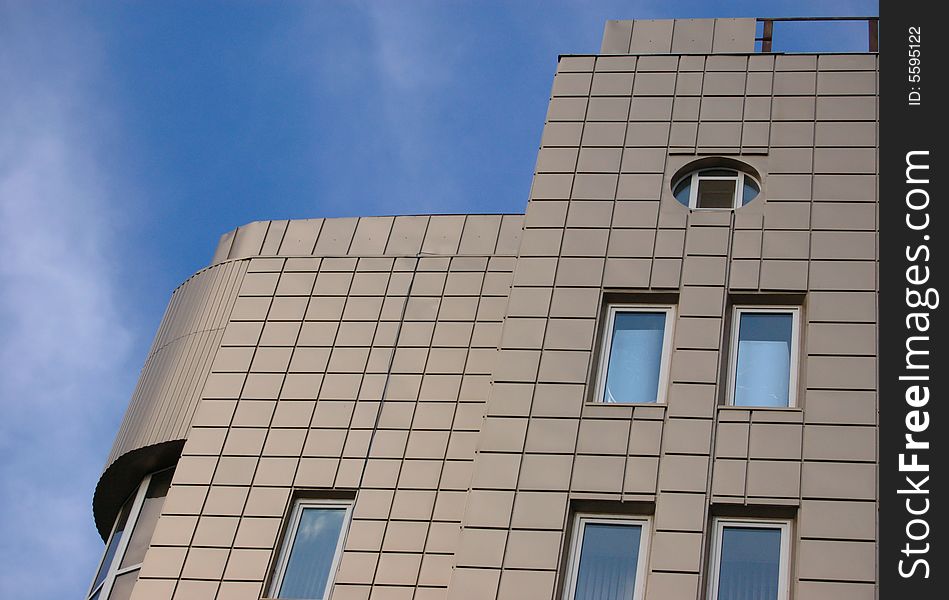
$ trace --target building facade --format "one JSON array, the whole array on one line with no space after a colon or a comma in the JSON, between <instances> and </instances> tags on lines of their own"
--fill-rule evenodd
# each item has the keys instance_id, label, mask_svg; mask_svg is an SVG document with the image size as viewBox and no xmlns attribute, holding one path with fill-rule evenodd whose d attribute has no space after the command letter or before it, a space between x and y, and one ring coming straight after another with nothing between
<instances>
[{"instance_id":1,"label":"building facade","mask_svg":"<svg viewBox=\"0 0 949 600\"><path fill-rule=\"evenodd\" d=\"M96 491L93 514L107 550L87 598L122 600L305 598L343 600L641 600L749 599L866 600L876 597L877 54L867 53L779 54L756 49L763 25L751 19L608 22L600 55L560 57L525 215L406 216L255 222L223 236L212 262L174 291Z\"/></svg>"}]
</instances>

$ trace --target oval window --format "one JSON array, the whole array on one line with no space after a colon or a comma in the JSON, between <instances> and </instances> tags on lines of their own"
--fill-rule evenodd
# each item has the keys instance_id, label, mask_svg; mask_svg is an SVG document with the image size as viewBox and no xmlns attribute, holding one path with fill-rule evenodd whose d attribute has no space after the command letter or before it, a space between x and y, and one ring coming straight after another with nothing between
<instances>
[{"instance_id":1,"label":"oval window","mask_svg":"<svg viewBox=\"0 0 949 600\"><path fill-rule=\"evenodd\" d=\"M734 209L746 205L760 194L760 185L752 176L735 169L711 168L693 171L680 178L673 187L673 194L680 203L691 209Z\"/></svg>"}]
</instances>

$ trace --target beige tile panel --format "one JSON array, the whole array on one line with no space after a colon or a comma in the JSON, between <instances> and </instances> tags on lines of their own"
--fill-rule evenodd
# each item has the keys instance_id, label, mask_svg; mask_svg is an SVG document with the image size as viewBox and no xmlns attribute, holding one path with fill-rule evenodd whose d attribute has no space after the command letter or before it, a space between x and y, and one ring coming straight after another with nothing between
<instances>
[{"instance_id":1,"label":"beige tile panel","mask_svg":"<svg viewBox=\"0 0 949 600\"><path fill-rule=\"evenodd\" d=\"M774 461L752 460L747 464L746 496L751 497L780 498L790 499L793 503L801 494L801 464L797 461Z\"/></svg>"},{"instance_id":2,"label":"beige tile panel","mask_svg":"<svg viewBox=\"0 0 949 600\"><path fill-rule=\"evenodd\" d=\"M504 566L508 568L543 570L554 570L558 568L559 552L564 534L560 531L522 530L512 530L509 534L504 561Z\"/></svg>"},{"instance_id":3,"label":"beige tile panel","mask_svg":"<svg viewBox=\"0 0 949 600\"><path fill-rule=\"evenodd\" d=\"M549 491L565 491L570 489L570 480L573 457L569 455L552 455L528 454L523 457L520 477L516 482L518 490ZM481 463L486 455L482 454L477 458L477 468L482 468ZM510 485L503 486L509 489L514 489L514 482L511 481ZM491 477L490 479L498 480L498 477ZM485 465L485 469L491 468L489 465ZM476 470L476 484L478 483ZM503 482L507 483L510 479Z\"/></svg>"},{"instance_id":4,"label":"beige tile panel","mask_svg":"<svg viewBox=\"0 0 949 600\"><path fill-rule=\"evenodd\" d=\"M801 505L801 510L798 522L798 530L801 538L839 539L844 540L875 540L876 534L877 505L871 502L833 501L804 500Z\"/></svg>"},{"instance_id":5,"label":"beige tile panel","mask_svg":"<svg viewBox=\"0 0 949 600\"><path fill-rule=\"evenodd\" d=\"M795 424L752 423L750 430L749 455L752 459L767 459L800 460L802 452L802 426Z\"/></svg>"},{"instance_id":6,"label":"beige tile panel","mask_svg":"<svg viewBox=\"0 0 949 600\"><path fill-rule=\"evenodd\" d=\"M713 496L745 497L745 487L747 464L746 460L723 459L715 459L712 474L712 483L711 492Z\"/></svg>"},{"instance_id":7,"label":"beige tile panel","mask_svg":"<svg viewBox=\"0 0 949 600\"><path fill-rule=\"evenodd\" d=\"M556 573L551 571L541 571L527 570L523 571L507 570L503 573L498 591L497 600L548 600L554 592Z\"/></svg>"},{"instance_id":8,"label":"beige tile panel","mask_svg":"<svg viewBox=\"0 0 949 600\"><path fill-rule=\"evenodd\" d=\"M582 203L572 203L567 214L566 223L568 227L611 227L614 202L609 200L602 200L600 201L586 201Z\"/></svg>"},{"instance_id":9,"label":"beige tile panel","mask_svg":"<svg viewBox=\"0 0 949 600\"><path fill-rule=\"evenodd\" d=\"M876 70L878 61L878 56L870 54L827 54L818 57L818 63L820 71L852 71L865 70L872 71Z\"/></svg>"},{"instance_id":10,"label":"beige tile panel","mask_svg":"<svg viewBox=\"0 0 949 600\"><path fill-rule=\"evenodd\" d=\"M816 146L822 147L826 146L837 147L871 147L877 144L877 124L872 122L840 122L824 121L817 123L813 133Z\"/></svg>"},{"instance_id":11,"label":"beige tile panel","mask_svg":"<svg viewBox=\"0 0 949 600\"><path fill-rule=\"evenodd\" d=\"M804 458L808 460L829 460L844 461L848 460L870 462L877 460L876 431L873 427L843 426L828 426L808 425L804 431Z\"/></svg>"},{"instance_id":12,"label":"beige tile panel","mask_svg":"<svg viewBox=\"0 0 949 600\"><path fill-rule=\"evenodd\" d=\"M659 481L659 489L664 492L697 492L706 490L707 469L710 464L707 456L664 455L660 464Z\"/></svg>"},{"instance_id":13,"label":"beige tile panel","mask_svg":"<svg viewBox=\"0 0 949 600\"><path fill-rule=\"evenodd\" d=\"M876 399L874 391L828 390L808 390L804 399L805 413L805 418L808 423L835 424L873 425L877 422L876 411Z\"/></svg>"},{"instance_id":14,"label":"beige tile panel","mask_svg":"<svg viewBox=\"0 0 949 600\"><path fill-rule=\"evenodd\" d=\"M682 419L674 418L669 420L664 424L663 441L663 451L668 453L710 455L710 445L712 425L712 421L707 419Z\"/></svg>"},{"instance_id":15,"label":"beige tile panel","mask_svg":"<svg viewBox=\"0 0 949 600\"><path fill-rule=\"evenodd\" d=\"M670 388L667 399L669 416L684 417L711 417L714 413L717 401L714 384L706 384L678 383L673 382Z\"/></svg>"},{"instance_id":16,"label":"beige tile panel","mask_svg":"<svg viewBox=\"0 0 949 600\"><path fill-rule=\"evenodd\" d=\"M812 323L807 327L806 338L806 349L809 354L830 354L866 356L873 356L876 352L876 328L873 324L839 323Z\"/></svg>"},{"instance_id":17,"label":"beige tile panel","mask_svg":"<svg viewBox=\"0 0 949 600\"><path fill-rule=\"evenodd\" d=\"M818 121L874 121L877 117L877 97L872 96L821 96L816 99L816 117Z\"/></svg>"},{"instance_id":18,"label":"beige tile panel","mask_svg":"<svg viewBox=\"0 0 949 600\"><path fill-rule=\"evenodd\" d=\"M749 424L745 423L718 422L716 426L715 445L715 458L732 458L743 459L748 457L750 428ZM756 427L761 427L761 425L756 425Z\"/></svg>"},{"instance_id":19,"label":"beige tile panel","mask_svg":"<svg viewBox=\"0 0 949 600\"><path fill-rule=\"evenodd\" d=\"M705 524L705 513L707 502L705 494L700 494L660 493L657 499L656 517L654 522L657 530L701 532Z\"/></svg>"},{"instance_id":20,"label":"beige tile panel","mask_svg":"<svg viewBox=\"0 0 949 600\"><path fill-rule=\"evenodd\" d=\"M804 498L823 499L871 500L876 499L875 465L868 464L819 462L804 462L802 466L802 486L801 493Z\"/></svg>"},{"instance_id":21,"label":"beige tile panel","mask_svg":"<svg viewBox=\"0 0 949 600\"><path fill-rule=\"evenodd\" d=\"M717 19L676 19L673 33L671 51L675 53L702 53L712 50L713 41L717 28ZM738 33L734 29L734 23L730 23L733 34ZM724 33L726 26L722 25L720 33Z\"/></svg>"},{"instance_id":22,"label":"beige tile panel","mask_svg":"<svg viewBox=\"0 0 949 600\"><path fill-rule=\"evenodd\" d=\"M566 73L562 72L555 75L552 91L553 97L574 96L586 96L589 94L592 77L590 73Z\"/></svg>"},{"instance_id":23,"label":"beige tile panel","mask_svg":"<svg viewBox=\"0 0 949 600\"><path fill-rule=\"evenodd\" d=\"M633 56L596 56L595 70L599 72L619 71L622 72L631 72L636 71L637 57Z\"/></svg>"},{"instance_id":24,"label":"beige tile panel","mask_svg":"<svg viewBox=\"0 0 949 600\"><path fill-rule=\"evenodd\" d=\"M568 72L589 72L594 69L595 57L589 56L562 56L558 62L557 71L565 73Z\"/></svg>"},{"instance_id":25,"label":"beige tile panel","mask_svg":"<svg viewBox=\"0 0 949 600\"><path fill-rule=\"evenodd\" d=\"M487 569L465 568L459 566L453 573L450 585L452 600L482 600L486 598L493 598L497 596L500 577L500 569Z\"/></svg>"},{"instance_id":26,"label":"beige tile panel","mask_svg":"<svg viewBox=\"0 0 949 600\"><path fill-rule=\"evenodd\" d=\"M650 572L645 596L646 600L691 600L697 597L700 577L698 573Z\"/></svg>"},{"instance_id":27,"label":"beige tile panel","mask_svg":"<svg viewBox=\"0 0 949 600\"><path fill-rule=\"evenodd\" d=\"M702 571L703 535L698 533L655 531L652 535L650 553L650 569L654 571L666 571L689 572L697 573Z\"/></svg>"},{"instance_id":28,"label":"beige tile panel","mask_svg":"<svg viewBox=\"0 0 949 600\"><path fill-rule=\"evenodd\" d=\"M795 230L805 230L810 228L813 205L808 202L774 202L766 205L764 217L764 229Z\"/></svg>"},{"instance_id":29,"label":"beige tile panel","mask_svg":"<svg viewBox=\"0 0 949 600\"><path fill-rule=\"evenodd\" d=\"M814 540L802 540L799 545L798 560L798 576L803 579L812 579L875 582L875 562L876 545L872 542Z\"/></svg>"},{"instance_id":30,"label":"beige tile panel","mask_svg":"<svg viewBox=\"0 0 949 600\"><path fill-rule=\"evenodd\" d=\"M798 593L803 597L814 600L873 600L876 596L876 583L860 583L825 581L799 581L797 585Z\"/></svg>"},{"instance_id":31,"label":"beige tile panel","mask_svg":"<svg viewBox=\"0 0 949 600\"><path fill-rule=\"evenodd\" d=\"M582 123L574 122L548 122L543 129L541 141L541 146L545 148L556 147L576 147L580 145L581 137L584 128ZM575 106L577 99L569 98L560 99L556 104L552 104L551 109L555 116L563 120L567 117L577 117L577 120L582 120L586 110L586 99L584 99L582 108ZM564 105L567 101L571 101L569 105ZM579 117L575 114L579 112Z\"/></svg>"},{"instance_id":32,"label":"beige tile panel","mask_svg":"<svg viewBox=\"0 0 949 600\"><path fill-rule=\"evenodd\" d=\"M614 455L623 455L627 453L630 425L627 420L583 420L580 424L577 446L577 452L583 454Z\"/></svg>"},{"instance_id":33,"label":"beige tile panel","mask_svg":"<svg viewBox=\"0 0 949 600\"><path fill-rule=\"evenodd\" d=\"M632 30L629 53L633 54L646 53L663 53L670 52L672 47L672 39L675 20L637 20L632 22Z\"/></svg>"}]
</instances>

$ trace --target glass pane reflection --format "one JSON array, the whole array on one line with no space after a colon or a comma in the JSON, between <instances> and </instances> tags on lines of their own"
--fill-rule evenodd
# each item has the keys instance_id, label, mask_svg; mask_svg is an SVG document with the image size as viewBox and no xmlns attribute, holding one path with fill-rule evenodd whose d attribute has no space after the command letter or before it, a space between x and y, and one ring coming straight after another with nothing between
<instances>
[{"instance_id":1,"label":"glass pane reflection","mask_svg":"<svg viewBox=\"0 0 949 600\"><path fill-rule=\"evenodd\" d=\"M674 190L674 195L678 202L687 207L688 207L690 202L691 186L692 177L690 176L681 181Z\"/></svg>"},{"instance_id":2,"label":"glass pane reflection","mask_svg":"<svg viewBox=\"0 0 949 600\"><path fill-rule=\"evenodd\" d=\"M610 403L657 403L666 314L662 312L616 312L614 318L604 394L602 401Z\"/></svg>"},{"instance_id":3,"label":"glass pane reflection","mask_svg":"<svg viewBox=\"0 0 949 600\"><path fill-rule=\"evenodd\" d=\"M311 507L303 508L299 523L278 595L279 598L292 599L323 600L326 595L330 572L346 514L346 508Z\"/></svg>"},{"instance_id":4,"label":"glass pane reflection","mask_svg":"<svg viewBox=\"0 0 949 600\"><path fill-rule=\"evenodd\" d=\"M147 491L134 528L131 534L127 548L119 568L123 569L135 565L141 564L147 550L171 482L173 470L168 470L153 475Z\"/></svg>"},{"instance_id":5,"label":"glass pane reflection","mask_svg":"<svg viewBox=\"0 0 949 600\"><path fill-rule=\"evenodd\" d=\"M597 600L632 599L635 590L642 526L635 525L597 523L589 523L584 526L574 600Z\"/></svg>"},{"instance_id":6,"label":"glass pane reflection","mask_svg":"<svg viewBox=\"0 0 949 600\"><path fill-rule=\"evenodd\" d=\"M95 588L103 582L115 557L115 554L123 536L130 510L134 499L134 494L123 506L118 517L114 531L110 539L94 583L92 587Z\"/></svg>"},{"instance_id":7,"label":"glass pane reflection","mask_svg":"<svg viewBox=\"0 0 949 600\"><path fill-rule=\"evenodd\" d=\"M722 544L718 592L718 600L778 600L780 562L781 530L776 528L748 527L723 527Z\"/></svg>"},{"instance_id":8,"label":"glass pane reflection","mask_svg":"<svg viewBox=\"0 0 949 600\"><path fill-rule=\"evenodd\" d=\"M739 406L757 406L780 407L789 405L789 393L793 315L789 313L740 313L737 360L735 378L734 405Z\"/></svg>"},{"instance_id":9,"label":"glass pane reflection","mask_svg":"<svg viewBox=\"0 0 949 600\"><path fill-rule=\"evenodd\" d=\"M742 206L746 205L756 198L760 191L756 183L747 176L744 179L742 198Z\"/></svg>"}]
</instances>

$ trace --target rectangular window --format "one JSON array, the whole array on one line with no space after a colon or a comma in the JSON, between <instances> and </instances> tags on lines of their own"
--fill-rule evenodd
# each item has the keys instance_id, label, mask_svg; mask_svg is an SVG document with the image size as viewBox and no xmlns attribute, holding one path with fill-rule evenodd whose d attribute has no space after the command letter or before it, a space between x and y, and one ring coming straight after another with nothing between
<instances>
[{"instance_id":1,"label":"rectangular window","mask_svg":"<svg viewBox=\"0 0 949 600\"><path fill-rule=\"evenodd\" d=\"M779 407L791 407L795 405L798 363L799 308L757 307L755 308L735 308L730 363L729 404L737 406Z\"/></svg>"},{"instance_id":2,"label":"rectangular window","mask_svg":"<svg viewBox=\"0 0 949 600\"><path fill-rule=\"evenodd\" d=\"M699 177L697 195L695 207L700 208L729 209L734 208L737 183L737 178L713 178Z\"/></svg>"},{"instance_id":3,"label":"rectangular window","mask_svg":"<svg viewBox=\"0 0 949 600\"><path fill-rule=\"evenodd\" d=\"M294 507L290 517L290 521L277 565L271 592L273 598L324 600L329 597L342 550L352 505L348 502L333 501L299 500Z\"/></svg>"},{"instance_id":4,"label":"rectangular window","mask_svg":"<svg viewBox=\"0 0 949 600\"><path fill-rule=\"evenodd\" d=\"M789 523L785 521L735 520L716 520L709 596L710 600L729 600L737 598L753 598L757 600L788 600L789 550Z\"/></svg>"},{"instance_id":5,"label":"rectangular window","mask_svg":"<svg viewBox=\"0 0 949 600\"><path fill-rule=\"evenodd\" d=\"M608 599L639 600L642 596L645 582L646 546L649 521L644 519L587 515L578 515L575 524L566 588L565 600L597 600Z\"/></svg>"},{"instance_id":6,"label":"rectangular window","mask_svg":"<svg viewBox=\"0 0 949 600\"><path fill-rule=\"evenodd\" d=\"M599 367L595 396L596 401L608 403L655 403L664 401L671 342L671 331L674 312L672 306L609 305Z\"/></svg>"}]
</instances>

